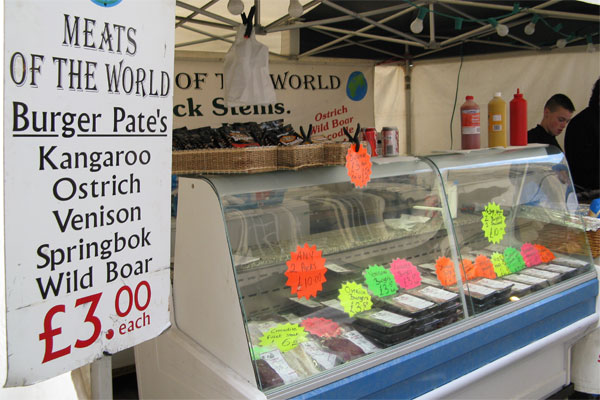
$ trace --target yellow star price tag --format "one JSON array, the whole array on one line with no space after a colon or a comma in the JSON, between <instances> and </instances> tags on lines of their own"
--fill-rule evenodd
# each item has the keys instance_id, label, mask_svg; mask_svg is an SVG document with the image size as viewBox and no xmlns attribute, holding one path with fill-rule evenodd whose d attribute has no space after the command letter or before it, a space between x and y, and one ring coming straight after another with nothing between
<instances>
[{"instance_id":1,"label":"yellow star price tag","mask_svg":"<svg viewBox=\"0 0 600 400\"><path fill-rule=\"evenodd\" d=\"M484 232L490 243L499 243L504 236L506 227L505 218L503 211L498 205L493 202L487 205L482 213L482 229Z\"/></svg>"}]
</instances>

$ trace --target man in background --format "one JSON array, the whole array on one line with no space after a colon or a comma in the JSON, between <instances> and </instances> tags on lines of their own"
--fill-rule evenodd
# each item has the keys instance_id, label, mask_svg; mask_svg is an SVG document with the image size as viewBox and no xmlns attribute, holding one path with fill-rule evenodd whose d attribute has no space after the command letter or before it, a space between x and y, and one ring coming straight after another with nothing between
<instances>
[{"instance_id":1,"label":"man in background","mask_svg":"<svg viewBox=\"0 0 600 400\"><path fill-rule=\"evenodd\" d=\"M571 100L565 94L555 94L547 101L544 107L543 121L534 128L528 131L528 143L540 143L553 145L562 150L556 139L565 128L569 122L575 109Z\"/></svg>"},{"instance_id":2,"label":"man in background","mask_svg":"<svg viewBox=\"0 0 600 400\"><path fill-rule=\"evenodd\" d=\"M580 200L590 201L596 198L600 198L600 126L600 79L595 82L589 102L587 107L573 118L566 131L564 143L565 149L565 153L577 194Z\"/></svg>"}]
</instances>

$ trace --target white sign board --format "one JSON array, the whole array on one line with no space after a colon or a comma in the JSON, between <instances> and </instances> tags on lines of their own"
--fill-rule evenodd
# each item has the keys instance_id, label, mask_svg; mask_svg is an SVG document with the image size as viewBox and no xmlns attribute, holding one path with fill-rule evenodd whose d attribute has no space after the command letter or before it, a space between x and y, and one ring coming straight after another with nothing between
<instances>
[{"instance_id":1,"label":"white sign board","mask_svg":"<svg viewBox=\"0 0 600 400\"><path fill-rule=\"evenodd\" d=\"M341 127L345 127L353 133L358 123L363 127L374 127L374 63L356 61L352 63L340 61L335 63L316 62L275 62L271 60L269 67L271 80L274 85L277 101L271 105L227 107L224 97L223 84L223 62L183 56L176 58L174 84L174 127L192 129L209 126L217 129L223 123L246 122L262 122L283 119L285 124L291 124L296 132L300 132L301 125L307 132L309 124L313 124L313 137L319 136L338 141L345 138Z\"/></svg>"},{"instance_id":2,"label":"white sign board","mask_svg":"<svg viewBox=\"0 0 600 400\"><path fill-rule=\"evenodd\" d=\"M107 353L114 353L159 335L169 326L168 300L170 284L169 272L172 102L174 47L174 0L97 0L45 1L5 0L4 5L4 170L6 333L8 359L7 386L29 385L89 363Z\"/></svg>"}]
</instances>

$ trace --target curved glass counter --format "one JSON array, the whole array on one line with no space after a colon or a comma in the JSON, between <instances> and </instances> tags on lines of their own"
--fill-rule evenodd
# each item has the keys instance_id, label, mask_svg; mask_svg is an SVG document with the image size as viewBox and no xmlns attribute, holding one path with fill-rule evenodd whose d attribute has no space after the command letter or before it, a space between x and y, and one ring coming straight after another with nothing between
<instances>
[{"instance_id":1,"label":"curved glass counter","mask_svg":"<svg viewBox=\"0 0 600 400\"><path fill-rule=\"evenodd\" d=\"M213 213L220 208L230 264L218 267L232 269L244 327L257 387L269 397L288 397L400 357L595 278L581 218L571 209L572 186L564 156L549 146L517 149L491 149L416 157L374 158L370 182L363 188L356 188L350 181L344 166L248 175L193 176L181 181L191 187L206 186L211 194L199 198L197 205L186 205L189 213ZM175 319L179 329L194 338L204 333L199 325L187 329L181 300L195 304L194 296L202 296L189 281L195 279L186 269L205 268L207 275L214 266L186 265L177 259L176 251L174 287ZM211 253L220 239L208 236L185 252ZM205 206L218 201L216 208ZM210 302L208 297L196 303Z\"/></svg>"}]
</instances>

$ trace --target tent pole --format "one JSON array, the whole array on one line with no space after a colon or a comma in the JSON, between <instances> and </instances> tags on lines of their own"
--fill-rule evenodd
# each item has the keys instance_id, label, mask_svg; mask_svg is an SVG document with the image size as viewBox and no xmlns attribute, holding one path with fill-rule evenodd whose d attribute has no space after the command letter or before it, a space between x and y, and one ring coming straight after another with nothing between
<instances>
[{"instance_id":1,"label":"tent pole","mask_svg":"<svg viewBox=\"0 0 600 400\"><path fill-rule=\"evenodd\" d=\"M436 41L435 36L435 24L434 7L433 3L429 3L429 17L430 37L430 46L434 45Z\"/></svg>"},{"instance_id":2,"label":"tent pole","mask_svg":"<svg viewBox=\"0 0 600 400\"><path fill-rule=\"evenodd\" d=\"M306 52L301 55L301 57L306 57L316 53L333 45L342 41L350 38L356 35L355 33L368 31L374 27L373 25L369 25L358 30L349 34L334 40L334 41L326 43L320 46ZM412 11L412 6L411 8L407 8L403 10L388 17L386 17L378 21L380 23L384 23L400 16L404 14ZM415 3L419 5L422 3Z\"/></svg>"},{"instance_id":3,"label":"tent pole","mask_svg":"<svg viewBox=\"0 0 600 400\"><path fill-rule=\"evenodd\" d=\"M413 154L414 150L412 147L412 109L411 80L412 60L407 59L405 62L405 104L406 116L405 120L406 142L406 154Z\"/></svg>"},{"instance_id":4,"label":"tent pole","mask_svg":"<svg viewBox=\"0 0 600 400\"><path fill-rule=\"evenodd\" d=\"M112 360L111 356L105 356L89 364L90 366L91 400L112 399L113 397L112 374Z\"/></svg>"}]
</instances>

